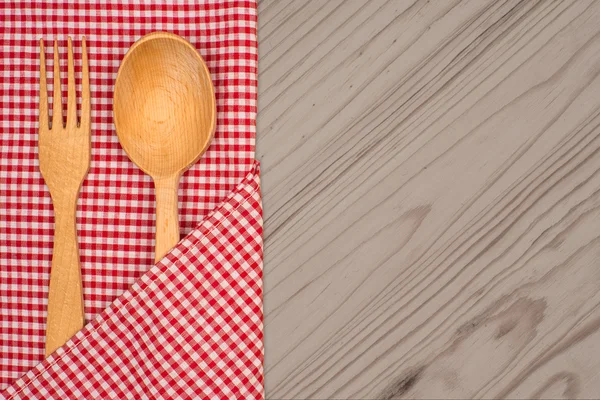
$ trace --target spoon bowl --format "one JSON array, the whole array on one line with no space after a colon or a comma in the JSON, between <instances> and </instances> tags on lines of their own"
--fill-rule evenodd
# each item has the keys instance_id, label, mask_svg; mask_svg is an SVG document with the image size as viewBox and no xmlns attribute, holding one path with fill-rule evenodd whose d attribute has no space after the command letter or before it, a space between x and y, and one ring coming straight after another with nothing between
<instances>
[{"instance_id":1,"label":"spoon bowl","mask_svg":"<svg viewBox=\"0 0 600 400\"><path fill-rule=\"evenodd\" d=\"M145 36L135 43L126 54L119 69L115 85L113 106L115 126L120 143L131 160L143 171L152 177L155 183L157 204L156 261L179 241L179 229L177 209L177 188L181 174L197 161L210 145L216 126L216 103L214 89L208 69L201 56L191 44L179 36L163 32L156 32Z\"/></svg>"}]
</instances>

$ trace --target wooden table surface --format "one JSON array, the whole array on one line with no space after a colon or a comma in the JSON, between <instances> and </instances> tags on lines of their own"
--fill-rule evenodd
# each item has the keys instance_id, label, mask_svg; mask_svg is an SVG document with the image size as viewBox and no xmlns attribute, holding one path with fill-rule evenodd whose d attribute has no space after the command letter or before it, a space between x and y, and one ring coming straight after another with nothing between
<instances>
[{"instance_id":1,"label":"wooden table surface","mask_svg":"<svg viewBox=\"0 0 600 400\"><path fill-rule=\"evenodd\" d=\"M259 0L259 43L260 71L257 156L262 162L265 229L265 377L267 399L514 398L600 398L600 1L470 0Z\"/></svg>"}]
</instances>

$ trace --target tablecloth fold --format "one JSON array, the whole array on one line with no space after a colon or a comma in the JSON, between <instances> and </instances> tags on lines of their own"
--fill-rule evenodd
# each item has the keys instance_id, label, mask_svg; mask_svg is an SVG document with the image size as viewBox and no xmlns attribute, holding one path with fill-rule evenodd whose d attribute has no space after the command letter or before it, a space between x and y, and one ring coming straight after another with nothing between
<instances>
[{"instance_id":1,"label":"tablecloth fold","mask_svg":"<svg viewBox=\"0 0 600 400\"><path fill-rule=\"evenodd\" d=\"M262 295L262 224L258 169L258 164L219 207L211 213L166 256L137 281L92 322L43 362L36 366L2 393L6 399L93 399L164 398L258 399L263 397Z\"/></svg>"}]
</instances>

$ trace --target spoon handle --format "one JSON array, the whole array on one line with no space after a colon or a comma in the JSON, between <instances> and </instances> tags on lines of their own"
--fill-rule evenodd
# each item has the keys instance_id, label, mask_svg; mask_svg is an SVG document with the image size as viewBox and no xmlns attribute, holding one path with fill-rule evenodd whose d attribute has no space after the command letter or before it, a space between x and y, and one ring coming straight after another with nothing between
<instances>
[{"instance_id":1,"label":"spoon handle","mask_svg":"<svg viewBox=\"0 0 600 400\"><path fill-rule=\"evenodd\" d=\"M156 235L155 262L157 262L165 255L179 242L180 238L178 218L178 186L180 177L178 175L169 177L157 178L154 180L155 184L156 198Z\"/></svg>"}]
</instances>

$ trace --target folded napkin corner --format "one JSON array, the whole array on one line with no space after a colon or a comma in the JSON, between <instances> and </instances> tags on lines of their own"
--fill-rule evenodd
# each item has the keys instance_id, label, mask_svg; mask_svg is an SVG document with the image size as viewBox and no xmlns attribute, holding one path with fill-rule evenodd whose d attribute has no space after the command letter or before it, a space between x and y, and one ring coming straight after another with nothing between
<instances>
[{"instance_id":1,"label":"folded napkin corner","mask_svg":"<svg viewBox=\"0 0 600 400\"><path fill-rule=\"evenodd\" d=\"M5 399L70 398L177 398L264 399L263 377L262 240L262 209L260 193L259 166L257 161L249 173L230 195L169 253L138 280L103 312L55 353L25 374L0 394Z\"/></svg>"}]
</instances>

